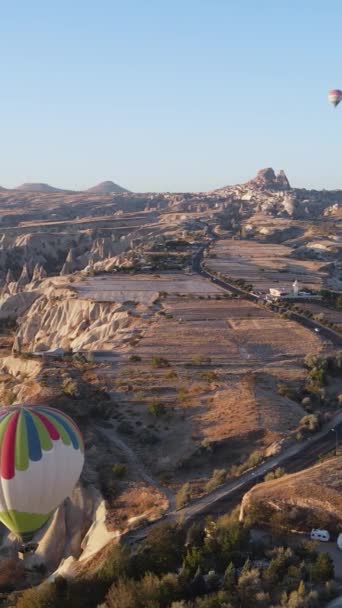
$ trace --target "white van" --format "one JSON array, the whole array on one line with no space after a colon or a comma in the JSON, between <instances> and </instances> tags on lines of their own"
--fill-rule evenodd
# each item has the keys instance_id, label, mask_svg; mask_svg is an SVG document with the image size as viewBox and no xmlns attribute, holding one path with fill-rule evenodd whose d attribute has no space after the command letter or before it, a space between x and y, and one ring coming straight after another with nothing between
<instances>
[{"instance_id":1,"label":"white van","mask_svg":"<svg viewBox=\"0 0 342 608\"><path fill-rule=\"evenodd\" d=\"M340 550L342 550L342 533L340 533L337 538L337 545Z\"/></svg>"},{"instance_id":2,"label":"white van","mask_svg":"<svg viewBox=\"0 0 342 608\"><path fill-rule=\"evenodd\" d=\"M330 539L330 535L328 531L327 530L317 529L312 529L310 535L311 540L315 540L319 541L328 542Z\"/></svg>"}]
</instances>

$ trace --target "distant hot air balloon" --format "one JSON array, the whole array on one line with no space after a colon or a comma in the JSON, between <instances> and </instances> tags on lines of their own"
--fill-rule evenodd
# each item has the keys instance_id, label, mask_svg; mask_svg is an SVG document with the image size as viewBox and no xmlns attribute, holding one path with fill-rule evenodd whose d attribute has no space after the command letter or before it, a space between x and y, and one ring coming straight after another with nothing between
<instances>
[{"instance_id":1,"label":"distant hot air balloon","mask_svg":"<svg viewBox=\"0 0 342 608\"><path fill-rule=\"evenodd\" d=\"M0 409L0 521L19 537L26 540L45 524L58 505L71 493L79 478L84 462L83 441L79 430L71 418L58 410L45 406L32 406L22 405Z\"/></svg>"},{"instance_id":2,"label":"distant hot air balloon","mask_svg":"<svg viewBox=\"0 0 342 608\"><path fill-rule=\"evenodd\" d=\"M335 90L330 90L328 94L328 98L330 102L331 103L336 107L341 102L342 98L342 91L337 89L333 89Z\"/></svg>"}]
</instances>

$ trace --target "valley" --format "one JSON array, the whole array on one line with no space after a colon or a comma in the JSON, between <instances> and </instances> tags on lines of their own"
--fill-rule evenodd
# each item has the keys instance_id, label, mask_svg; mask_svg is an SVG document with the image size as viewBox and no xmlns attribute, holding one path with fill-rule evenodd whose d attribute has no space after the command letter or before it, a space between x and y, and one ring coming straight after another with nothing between
<instances>
[{"instance_id":1,"label":"valley","mask_svg":"<svg viewBox=\"0 0 342 608\"><path fill-rule=\"evenodd\" d=\"M335 448L335 438L329 429L340 424L341 391L339 342L342 278L340 192L299 191L268 168L250 182L207 193L169 194L143 194L91 191L74 193L30 188L0 192L0 271L1 287L0 310L0 394L6 407L20 403L47 403L65 411L77 421L85 438L85 469L72 497L60 507L49 524L35 536L40 548L25 560L26 576L21 582L24 588L56 572L72 578L91 572L96 558L101 561L110 546L126 539L142 539L153 522L178 519L177 512L190 521L205 514L217 513L219 502L242 497L244 488L259 497L259 481L276 466L297 467L304 493L310 494L311 472L307 467ZM16 560L17 542L3 527L0 556ZM291 293L296 280L305 294L287 302L281 295ZM281 494L281 479L265 495L266 502ZM337 490L340 456L330 461ZM279 301L266 301L271 289L279 289ZM298 321L298 313L308 316L308 325ZM314 503L312 508L318 518L322 506Z\"/></svg>"}]
</instances>

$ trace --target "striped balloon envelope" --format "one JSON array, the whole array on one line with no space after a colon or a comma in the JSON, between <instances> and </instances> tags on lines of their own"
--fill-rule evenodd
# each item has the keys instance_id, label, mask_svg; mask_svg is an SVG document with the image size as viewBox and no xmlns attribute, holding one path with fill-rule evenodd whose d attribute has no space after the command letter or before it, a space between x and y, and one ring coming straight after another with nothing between
<instances>
[{"instance_id":1,"label":"striped balloon envelope","mask_svg":"<svg viewBox=\"0 0 342 608\"><path fill-rule=\"evenodd\" d=\"M0 409L0 519L6 527L20 537L28 537L45 524L55 509L66 497L70 495L80 476L84 461L84 449L82 437L78 428L72 419L60 411L47 406L17 405Z\"/></svg>"},{"instance_id":2,"label":"striped balloon envelope","mask_svg":"<svg viewBox=\"0 0 342 608\"><path fill-rule=\"evenodd\" d=\"M328 96L329 101L336 107L341 102L342 98L342 91L337 89L334 89L329 91Z\"/></svg>"}]
</instances>

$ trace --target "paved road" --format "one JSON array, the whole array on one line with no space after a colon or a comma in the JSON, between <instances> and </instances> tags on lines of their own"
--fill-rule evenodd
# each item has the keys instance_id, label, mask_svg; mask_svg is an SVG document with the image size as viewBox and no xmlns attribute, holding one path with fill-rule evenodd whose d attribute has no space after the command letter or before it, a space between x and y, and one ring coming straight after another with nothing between
<instances>
[{"instance_id":1,"label":"paved road","mask_svg":"<svg viewBox=\"0 0 342 608\"><path fill-rule=\"evenodd\" d=\"M164 517L144 528L128 533L125 537L129 543L139 542L145 538L150 528L164 520L170 521L179 519L184 525L208 513L219 514L221 509L225 511L225 505L232 500L240 500L245 492L258 482L262 481L267 472L279 466L283 466L287 472L296 472L316 463L319 456L326 454L334 450L336 443L336 434L330 428L326 428L309 439L294 444L282 453L267 460L259 466L245 473L235 480L225 483L209 494L198 499L182 509L170 511ZM342 413L339 413L331 423L342 437Z\"/></svg>"}]
</instances>

